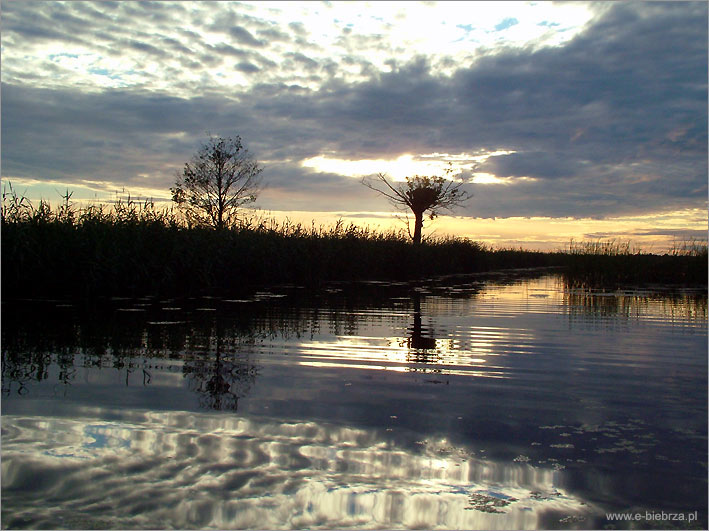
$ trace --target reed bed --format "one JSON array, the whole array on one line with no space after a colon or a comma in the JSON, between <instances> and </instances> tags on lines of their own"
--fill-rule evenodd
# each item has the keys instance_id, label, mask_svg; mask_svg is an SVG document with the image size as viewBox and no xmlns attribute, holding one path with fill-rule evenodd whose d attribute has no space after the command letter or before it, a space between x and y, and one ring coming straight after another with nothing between
<instances>
[{"instance_id":1,"label":"reed bed","mask_svg":"<svg viewBox=\"0 0 709 531\"><path fill-rule=\"evenodd\" d=\"M580 286L603 287L615 287L625 285L674 284L707 286L707 242L688 241L675 243L668 252L661 254L648 253L632 247L631 243L615 240L589 242L571 242L568 249L563 254L566 280L571 284Z\"/></svg>"},{"instance_id":2,"label":"reed bed","mask_svg":"<svg viewBox=\"0 0 709 531\"><path fill-rule=\"evenodd\" d=\"M2 299L31 297L82 298L101 296L167 296L228 295L248 292L261 285L286 283L314 286L326 281L373 279L405 280L435 275L472 273L500 269L563 266L572 282L601 283L656 281L706 284L706 245L678 246L674 253L661 256L634 252L628 247L605 243L575 244L563 252L544 252L490 248L481 243L461 238L430 238L419 245L413 245L405 231L382 231L340 222L328 227L285 222L252 215L223 230L187 225L173 209L159 209L151 202L120 198L112 205L73 206L67 192L64 203L55 208L42 201L36 207L10 190L3 193L2 220Z\"/></svg>"}]
</instances>

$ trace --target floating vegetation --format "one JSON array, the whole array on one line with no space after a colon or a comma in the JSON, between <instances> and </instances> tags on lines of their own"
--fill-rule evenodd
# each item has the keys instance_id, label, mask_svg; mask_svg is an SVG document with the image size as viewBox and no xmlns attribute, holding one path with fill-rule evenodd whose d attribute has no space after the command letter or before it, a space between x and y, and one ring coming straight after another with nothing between
<instances>
[{"instance_id":1,"label":"floating vegetation","mask_svg":"<svg viewBox=\"0 0 709 531\"><path fill-rule=\"evenodd\" d=\"M550 430L565 430L557 435L561 437L572 438L574 442L562 443L551 443L548 447L562 450L579 448L583 451L592 451L597 455L610 454L620 454L637 455L647 453L650 448L656 447L659 441L654 433L646 431L645 422L640 419L630 419L626 422L610 420L600 424L584 424L580 426L566 426L562 425L544 426L539 426L539 429ZM552 458L548 458L549 463L558 461ZM691 429L685 432L694 433ZM676 460L672 462L680 462Z\"/></svg>"},{"instance_id":2,"label":"floating vegetation","mask_svg":"<svg viewBox=\"0 0 709 531\"><path fill-rule=\"evenodd\" d=\"M475 492L468 496L469 503L465 508L465 510L476 510L488 513L505 513L500 509L508 506L512 503L518 501L516 498L507 496L497 493L492 492L488 493L484 492Z\"/></svg>"},{"instance_id":3,"label":"floating vegetation","mask_svg":"<svg viewBox=\"0 0 709 531\"><path fill-rule=\"evenodd\" d=\"M570 515L559 520L560 523L566 523L564 524L582 522L586 520L585 516L581 515Z\"/></svg>"},{"instance_id":4,"label":"floating vegetation","mask_svg":"<svg viewBox=\"0 0 709 531\"><path fill-rule=\"evenodd\" d=\"M534 491L530 492L530 498L539 501L546 501L554 499L563 496L563 494L555 490L550 493L543 493L540 491Z\"/></svg>"}]
</instances>

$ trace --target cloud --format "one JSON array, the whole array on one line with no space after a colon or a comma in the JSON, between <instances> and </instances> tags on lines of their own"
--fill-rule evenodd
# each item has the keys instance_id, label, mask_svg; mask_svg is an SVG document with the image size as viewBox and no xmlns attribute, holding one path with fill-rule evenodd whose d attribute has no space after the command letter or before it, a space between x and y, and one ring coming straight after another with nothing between
<instances>
[{"instance_id":1,"label":"cloud","mask_svg":"<svg viewBox=\"0 0 709 531\"><path fill-rule=\"evenodd\" d=\"M235 65L235 68L240 71L246 73L253 73L258 72L262 69L252 63L245 61L239 63Z\"/></svg>"},{"instance_id":2,"label":"cloud","mask_svg":"<svg viewBox=\"0 0 709 531\"><path fill-rule=\"evenodd\" d=\"M167 189L182 164L195 152L206 131L222 135L241 134L248 147L265 166L264 179L270 185L261 198L272 208L288 209L361 211L385 207L350 178L303 169L299 162L320 155L343 159L396 159L405 154L467 154L503 150L511 153L491 157L476 170L511 179L509 185L476 185L470 207L460 212L485 217L528 216L612 216L705 206L707 190L707 4L618 3L596 7L595 19L563 45L479 48L462 59L440 54L420 54L409 60L397 60L384 32L379 39L360 39L357 33L338 34L352 51L322 52L303 22L278 25L245 9L231 8L206 16L203 4L99 4L44 5L36 14L11 4L5 19L2 126L3 176L64 180L103 179L127 186L145 184L147 174L153 187ZM39 44L62 42L68 55L76 47L99 43L90 54L44 60L42 68L21 68L21 58L9 53L22 39ZM99 55L118 43L123 46L111 63ZM183 18L196 20L175 32L170 27ZM139 65L156 65L150 74ZM385 62L373 52L389 54Z\"/></svg>"},{"instance_id":3,"label":"cloud","mask_svg":"<svg viewBox=\"0 0 709 531\"><path fill-rule=\"evenodd\" d=\"M265 46L265 42L255 38L249 31L243 28L238 26L233 27L229 28L228 32L230 36L234 38L238 43L256 47L260 47Z\"/></svg>"},{"instance_id":4,"label":"cloud","mask_svg":"<svg viewBox=\"0 0 709 531\"><path fill-rule=\"evenodd\" d=\"M480 169L500 177L561 178L567 178L577 176L583 169L582 165L569 161L565 153L547 152L518 152L490 157Z\"/></svg>"},{"instance_id":5,"label":"cloud","mask_svg":"<svg viewBox=\"0 0 709 531\"><path fill-rule=\"evenodd\" d=\"M674 238L679 241L688 241L707 242L707 231L688 229L655 229L641 229L629 231L609 231L590 233L584 234L584 238L593 239L600 239L627 238L628 235L633 236L669 236Z\"/></svg>"}]
</instances>

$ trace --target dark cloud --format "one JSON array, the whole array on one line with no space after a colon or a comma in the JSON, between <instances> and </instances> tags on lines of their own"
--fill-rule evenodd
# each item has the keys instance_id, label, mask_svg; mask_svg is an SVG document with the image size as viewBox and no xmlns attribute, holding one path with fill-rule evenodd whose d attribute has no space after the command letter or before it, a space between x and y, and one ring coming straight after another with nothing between
<instances>
[{"instance_id":1,"label":"dark cloud","mask_svg":"<svg viewBox=\"0 0 709 531\"><path fill-rule=\"evenodd\" d=\"M122 46L138 51L154 55L160 58L166 57L168 55L165 50L152 45L148 43L142 41L132 40L122 41Z\"/></svg>"},{"instance_id":2,"label":"dark cloud","mask_svg":"<svg viewBox=\"0 0 709 531\"><path fill-rule=\"evenodd\" d=\"M258 30L257 32L258 36L267 41L272 42L291 42L291 36L287 33L281 31L274 27L263 30Z\"/></svg>"},{"instance_id":3,"label":"dark cloud","mask_svg":"<svg viewBox=\"0 0 709 531\"><path fill-rule=\"evenodd\" d=\"M309 71L316 70L319 66L318 62L310 58L299 52L289 52L284 55L295 63L299 65Z\"/></svg>"},{"instance_id":4,"label":"dark cloud","mask_svg":"<svg viewBox=\"0 0 709 531\"><path fill-rule=\"evenodd\" d=\"M161 37L161 44L168 47L172 53L178 53L183 54L190 55L194 52L178 40L170 37Z\"/></svg>"},{"instance_id":5,"label":"dark cloud","mask_svg":"<svg viewBox=\"0 0 709 531\"><path fill-rule=\"evenodd\" d=\"M224 43L219 43L212 45L208 44L204 46L208 53L210 53L221 56L233 56L247 58L251 56L252 52L246 50L238 49L228 44Z\"/></svg>"},{"instance_id":6,"label":"dark cloud","mask_svg":"<svg viewBox=\"0 0 709 531\"><path fill-rule=\"evenodd\" d=\"M229 28L228 32L231 37L235 39L238 43L250 46L257 47L262 47L266 45L266 42L263 41L256 38L246 29L242 27L238 26L233 27Z\"/></svg>"},{"instance_id":7,"label":"dark cloud","mask_svg":"<svg viewBox=\"0 0 709 531\"><path fill-rule=\"evenodd\" d=\"M249 62L242 62L235 65L235 69L242 72L247 73L255 73L260 71L260 68L253 64Z\"/></svg>"},{"instance_id":8,"label":"dark cloud","mask_svg":"<svg viewBox=\"0 0 709 531\"><path fill-rule=\"evenodd\" d=\"M294 21L294 22L289 23L288 26L295 34L299 36L304 37L308 35L308 31L306 29L304 24L303 23Z\"/></svg>"},{"instance_id":9,"label":"dark cloud","mask_svg":"<svg viewBox=\"0 0 709 531\"><path fill-rule=\"evenodd\" d=\"M568 160L565 153L547 152L518 152L510 154L490 157L480 169L500 177L562 178L574 177L584 170L584 166L575 161Z\"/></svg>"},{"instance_id":10,"label":"dark cloud","mask_svg":"<svg viewBox=\"0 0 709 531\"><path fill-rule=\"evenodd\" d=\"M39 41L57 41L78 44L83 44L87 42L77 36L76 28L69 28L69 31L65 28L53 22L51 17L38 12L32 22L26 20L20 16L16 16L11 9L7 10L7 4L3 8L3 34L11 32L24 39Z\"/></svg>"}]
</instances>

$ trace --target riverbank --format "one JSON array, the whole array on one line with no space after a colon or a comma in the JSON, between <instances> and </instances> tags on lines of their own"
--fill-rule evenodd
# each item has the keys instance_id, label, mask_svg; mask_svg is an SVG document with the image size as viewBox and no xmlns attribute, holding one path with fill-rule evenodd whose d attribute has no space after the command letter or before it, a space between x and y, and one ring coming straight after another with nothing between
<instances>
[{"instance_id":1,"label":"riverbank","mask_svg":"<svg viewBox=\"0 0 709 531\"><path fill-rule=\"evenodd\" d=\"M240 294L262 285L290 283L313 286L332 280L409 280L426 276L471 273L517 268L561 267L570 283L607 286L650 283L707 285L707 245L688 245L663 255L634 252L627 246L610 243L579 243L564 251L548 252L490 248L472 240L456 238L434 238L414 246L403 231L383 232L342 223L327 227L250 220L226 230L185 226L169 211L157 211L152 205L127 202L105 209L99 206L78 210L62 207L53 211L45 204L36 209L2 208L2 298L35 297L81 298L100 296L183 296Z\"/></svg>"}]
</instances>

